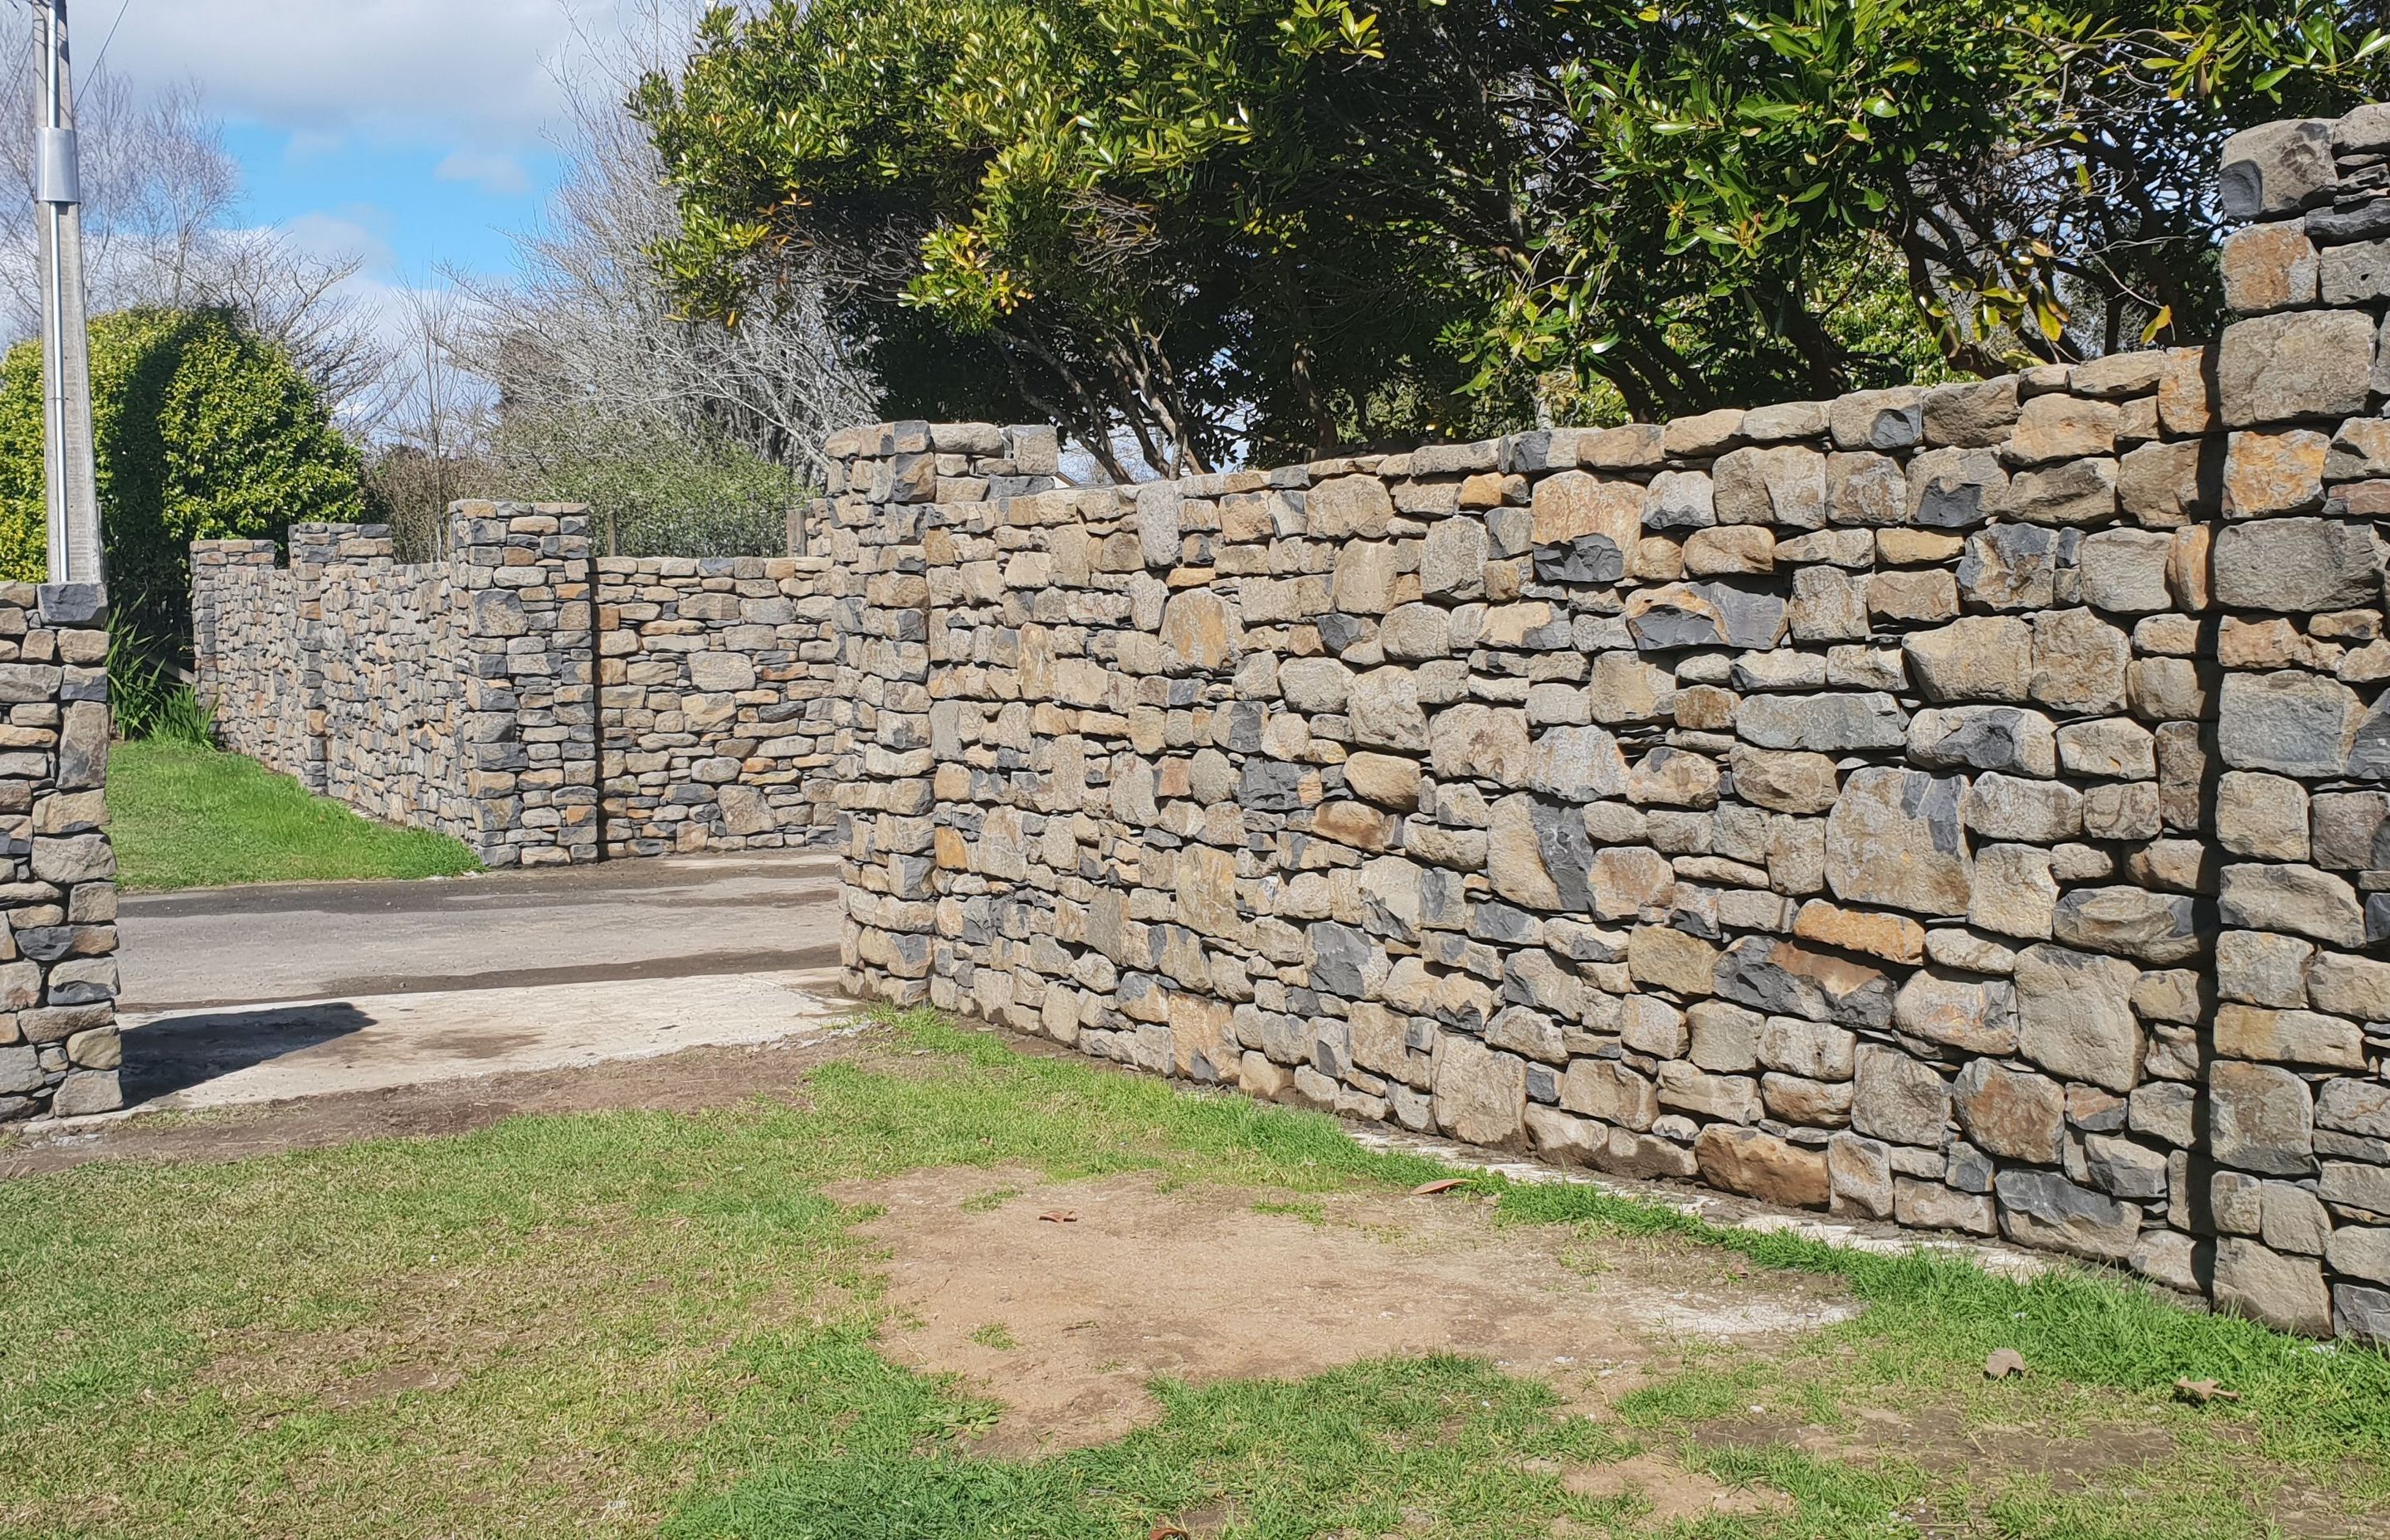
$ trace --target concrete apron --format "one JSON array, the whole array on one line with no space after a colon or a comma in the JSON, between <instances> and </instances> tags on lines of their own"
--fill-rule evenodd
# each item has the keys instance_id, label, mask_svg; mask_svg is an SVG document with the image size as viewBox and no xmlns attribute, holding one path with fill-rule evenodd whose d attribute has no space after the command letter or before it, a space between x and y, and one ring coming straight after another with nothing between
<instances>
[{"instance_id":1,"label":"concrete apron","mask_svg":"<svg viewBox=\"0 0 2390 1540\"><path fill-rule=\"evenodd\" d=\"M394 994L126 1016L127 1110L64 1123L93 1123L148 1110L244 1105L651 1057L696 1047L816 1041L845 1027L856 1007L838 995L835 968L781 971Z\"/></svg>"}]
</instances>

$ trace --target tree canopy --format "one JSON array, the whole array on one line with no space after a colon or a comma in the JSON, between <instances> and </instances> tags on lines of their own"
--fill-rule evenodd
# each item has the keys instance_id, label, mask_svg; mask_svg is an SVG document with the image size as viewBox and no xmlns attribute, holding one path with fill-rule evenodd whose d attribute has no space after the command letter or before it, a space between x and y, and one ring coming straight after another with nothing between
<instances>
[{"instance_id":1,"label":"tree canopy","mask_svg":"<svg viewBox=\"0 0 2390 1540\"><path fill-rule=\"evenodd\" d=\"M735 323L790 273L821 274L898 411L1052 417L1099 454L1120 430L1166 472L1379 441L1467 435L1525 420L1647 417L1952 371L1981 373L2199 334L2218 316L2213 164L2227 133L2277 116L2335 111L2381 90L2390 60L2371 6L2317 0L779 0L760 13L711 12L684 71L648 77L633 98L680 197L680 225L655 252L686 303Z\"/></svg>"},{"instance_id":2,"label":"tree canopy","mask_svg":"<svg viewBox=\"0 0 2390 1540\"><path fill-rule=\"evenodd\" d=\"M91 325L93 416L105 563L112 606L136 634L159 639L183 636L188 629L188 544L197 538L280 538L292 520L358 520L363 513L357 450L334 426L315 388L281 349L251 334L226 311L130 310L97 316ZM41 582L47 572L41 352L38 340L26 340L0 358L0 577Z\"/></svg>"}]
</instances>

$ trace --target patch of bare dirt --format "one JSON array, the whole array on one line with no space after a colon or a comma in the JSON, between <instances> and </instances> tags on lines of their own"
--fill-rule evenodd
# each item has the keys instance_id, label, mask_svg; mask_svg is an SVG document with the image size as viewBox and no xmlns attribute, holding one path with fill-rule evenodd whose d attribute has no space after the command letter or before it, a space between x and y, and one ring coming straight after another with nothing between
<instances>
[{"instance_id":1,"label":"patch of bare dirt","mask_svg":"<svg viewBox=\"0 0 2390 1540\"><path fill-rule=\"evenodd\" d=\"M1572 1494L1600 1500L1632 1495L1651 1505L1645 1523L1664 1525L1718 1515L1732 1516L1790 1511L1792 1504L1781 1495L1759 1488L1728 1486L1703 1474L1688 1470L1659 1455L1645 1453L1594 1469L1564 1472L1561 1484Z\"/></svg>"},{"instance_id":2,"label":"patch of bare dirt","mask_svg":"<svg viewBox=\"0 0 2390 1540\"><path fill-rule=\"evenodd\" d=\"M443 1080L414 1085L196 1111L164 1111L101 1123L16 1134L0 1146L0 1178L58 1171L100 1159L160 1161L229 1160L389 1137L431 1137L476 1131L518 1114L631 1110L692 1110L734 1105L760 1095L795 1101L801 1078L827 1061L868 1057L885 1046L885 1033L868 1030L804 1042L696 1048L670 1055L566 1068Z\"/></svg>"},{"instance_id":3,"label":"patch of bare dirt","mask_svg":"<svg viewBox=\"0 0 2390 1540\"><path fill-rule=\"evenodd\" d=\"M964 1376L1006 1407L984 1446L1008 1456L1107 1443L1155 1414L1146 1380L1302 1377L1369 1357L1451 1353L1484 1357L1510 1371L1547 1378L1577 1405L1602 1404L1692 1338L1764 1342L1855 1314L1835 1281L1784 1273L1747 1279L1685 1265L1683 1254L1639 1247L1590 1276L1563 1261L1564 1230L1495 1227L1487 1209L1470 1199L1340 1196L1320 1200L1324 1223L1248 1208L1252 1196L1166 1189L1150 1174L1048 1185L1024 1171L942 1170L830 1187L839 1201L885 1208L862 1232L887 1245L892 1317L882 1347L901 1363Z\"/></svg>"}]
</instances>

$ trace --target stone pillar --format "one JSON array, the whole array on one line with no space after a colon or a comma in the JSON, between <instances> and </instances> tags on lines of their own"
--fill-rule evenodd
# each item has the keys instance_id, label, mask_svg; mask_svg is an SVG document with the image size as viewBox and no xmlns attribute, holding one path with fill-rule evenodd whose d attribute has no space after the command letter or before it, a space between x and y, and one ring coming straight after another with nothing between
<instances>
[{"instance_id":1,"label":"stone pillar","mask_svg":"<svg viewBox=\"0 0 2390 1540\"><path fill-rule=\"evenodd\" d=\"M827 542L836 583L841 654L837 789L846 905L842 958L849 992L907 1005L928 999L937 927L933 822L932 665L940 605L956 597L959 558L947 509L1046 490L1053 484L1058 443L1052 429L908 421L841 431L826 446L834 467L827 497L816 505L811 528Z\"/></svg>"},{"instance_id":2,"label":"stone pillar","mask_svg":"<svg viewBox=\"0 0 2390 1540\"><path fill-rule=\"evenodd\" d=\"M199 698L212 711L217 711L222 686L222 661L218 651L220 606L225 601L222 591L227 569L274 567L278 550L273 540L196 540L191 546L190 567L192 583L193 664Z\"/></svg>"},{"instance_id":3,"label":"stone pillar","mask_svg":"<svg viewBox=\"0 0 2390 1540\"><path fill-rule=\"evenodd\" d=\"M482 860L492 866L579 863L598 859L598 728L589 538L585 507L468 501L451 505L452 551L461 630L459 664L464 685L460 722L473 830L468 837Z\"/></svg>"},{"instance_id":4,"label":"stone pillar","mask_svg":"<svg viewBox=\"0 0 2390 1540\"><path fill-rule=\"evenodd\" d=\"M285 766L308 790L320 794L327 792L327 748L322 648L322 584L326 567L337 558L343 536L357 525L302 520L289 526L287 540L296 608L294 629L302 701L299 720L284 728L301 734Z\"/></svg>"},{"instance_id":5,"label":"stone pillar","mask_svg":"<svg viewBox=\"0 0 2390 1540\"><path fill-rule=\"evenodd\" d=\"M96 584L0 584L0 661L11 748L0 756L0 815L8 875L0 901L7 925L0 932L0 1120L96 1113L119 1108L114 862L106 828L104 784L109 731L105 663L108 637L104 592Z\"/></svg>"},{"instance_id":6,"label":"stone pillar","mask_svg":"<svg viewBox=\"0 0 2390 1540\"><path fill-rule=\"evenodd\" d=\"M2277 122L2236 135L2224 150L2221 187L2227 215L2246 222L2223 246L2223 277L2235 319L2176 401L2182 417L2201 416L2222 435L2220 512L2211 559L2215 655L2223 671L2216 715L2209 839L2217 909L2212 1052L2205 1072L2204 1220L2214 1233L2216 1301L2292 1330L2390 1336L2390 637L2384 637L2384 522L2390 520L2390 422L2381 416L2390 361L2380 342L2390 295L2390 106L2370 106L2341 119Z\"/></svg>"}]
</instances>

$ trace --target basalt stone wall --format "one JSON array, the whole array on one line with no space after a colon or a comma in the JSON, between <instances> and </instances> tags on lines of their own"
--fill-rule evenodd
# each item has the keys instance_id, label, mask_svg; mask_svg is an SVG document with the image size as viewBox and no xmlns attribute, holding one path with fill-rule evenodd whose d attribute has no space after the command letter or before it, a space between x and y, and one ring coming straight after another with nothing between
<instances>
[{"instance_id":1,"label":"basalt stone wall","mask_svg":"<svg viewBox=\"0 0 2390 1540\"><path fill-rule=\"evenodd\" d=\"M456 836L493 867L594 860L598 848L590 552L583 508L469 502L452 505L450 555L430 564L396 562L386 526L302 522L290 527L289 568L276 569L272 542L201 541L193 545L196 672L221 742L375 817Z\"/></svg>"},{"instance_id":2,"label":"basalt stone wall","mask_svg":"<svg viewBox=\"0 0 2390 1540\"><path fill-rule=\"evenodd\" d=\"M838 652L832 709L835 801L846 910L842 943L851 991L911 1004L928 996L933 969L952 969L961 960L938 942L940 895L952 882L933 866L932 845L942 838L950 849L976 826L968 775L949 744L950 770L940 770L932 742L932 690L947 700L986 698L1011 685L1019 707L1018 681L952 667L971 647L947 617L957 604L1043 604L1060 612L1086 599L1059 586L1032 594L1032 572L1011 586L992 539L983 539L966 562L964 531L1043 508L1059 478L1058 438L1051 428L912 422L842 430L825 441L830 482L807 524L828 542ZM1066 520L1079 506L1072 494L1051 499ZM1022 533L1009 544L1022 554L1043 538ZM1090 494L1090 506L1111 510L1114 494ZM1095 873L1073 904L1081 905L1096 892Z\"/></svg>"},{"instance_id":3,"label":"basalt stone wall","mask_svg":"<svg viewBox=\"0 0 2390 1540\"><path fill-rule=\"evenodd\" d=\"M2390 106L2375 105L2339 120L2281 122L2237 136L2228 149L2221 189L2229 213L2249 223L2224 248L2228 296L2244 318L2227 327L2216 353L2214 413L2226 443L2221 516L2211 555L2213 649L2219 668L2211 778L2200 849L2215 896L2214 1005L2199 1149L2211 1164L2205 1217L2215 1229L2214 1285L2217 1299L2303 1330L2390 1333L2390 965L2381 960L2390 923L2390 646L2383 632L2382 533L2390 514Z\"/></svg>"},{"instance_id":4,"label":"basalt stone wall","mask_svg":"<svg viewBox=\"0 0 2390 1540\"><path fill-rule=\"evenodd\" d=\"M609 855L800 846L830 837L836 814L831 794L837 648L825 557L779 558L608 558L598 561L604 742L605 823Z\"/></svg>"},{"instance_id":5,"label":"basalt stone wall","mask_svg":"<svg viewBox=\"0 0 2390 1540\"><path fill-rule=\"evenodd\" d=\"M196 671L223 743L379 819L453 834L492 866L561 864L677 850L775 848L809 842L835 818L827 791L835 648L822 558L593 560L584 507L464 502L452 508L450 556L424 564L396 562L386 526L294 524L287 569L270 541L199 541L193 548Z\"/></svg>"},{"instance_id":6,"label":"basalt stone wall","mask_svg":"<svg viewBox=\"0 0 2390 1540\"><path fill-rule=\"evenodd\" d=\"M6 716L0 727L0 828L5 828L6 877L0 885L0 1122L50 1113L68 1116L112 1110L122 1104L117 1077L121 1056L114 1009L117 986L115 866L107 831L104 787L109 733L106 684L107 625L102 591L95 584L0 584L0 698Z\"/></svg>"},{"instance_id":7,"label":"basalt stone wall","mask_svg":"<svg viewBox=\"0 0 2390 1540\"><path fill-rule=\"evenodd\" d=\"M297 560L288 568L277 566L277 546L269 540L210 540L192 545L194 660L200 695L214 706L218 737L226 745L297 777L313 791L323 789L317 632L320 572Z\"/></svg>"},{"instance_id":8,"label":"basalt stone wall","mask_svg":"<svg viewBox=\"0 0 2390 1540\"><path fill-rule=\"evenodd\" d=\"M315 588L316 624L303 635L306 645L283 654L315 676L307 752L321 768L312 788L387 822L436 829L478 841L482 825L468 789L473 767L465 738L468 691L479 692L463 665L474 613L459 597L455 562L396 563L386 529L379 526L299 526L292 529L293 575ZM216 722L228 745L277 764L241 740L248 736L289 730L262 724L220 695ZM220 646L218 659L248 656Z\"/></svg>"},{"instance_id":9,"label":"basalt stone wall","mask_svg":"<svg viewBox=\"0 0 2390 1540\"><path fill-rule=\"evenodd\" d=\"M850 988L978 1015L1140 1067L1626 1174L1684 1177L1781 1203L2013 1239L2116 1264L2294 1329L2390 1338L2390 700L2381 521L2390 519L2390 344L2380 340L2390 280L2389 112L2243 134L2225 161L2233 323L2214 346L2127 354L1999 379L1112 489L1041 489L1022 430L894 424L841 441L844 481L820 511L839 579Z\"/></svg>"}]
</instances>

